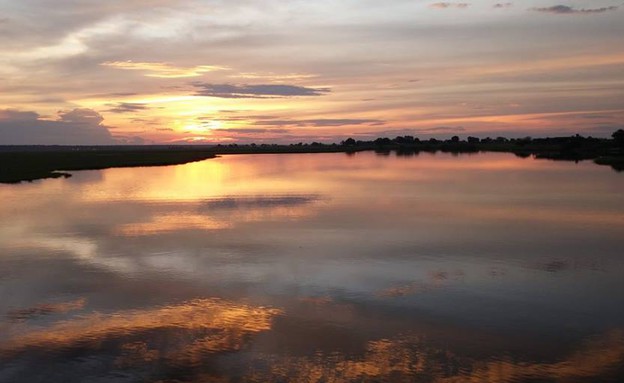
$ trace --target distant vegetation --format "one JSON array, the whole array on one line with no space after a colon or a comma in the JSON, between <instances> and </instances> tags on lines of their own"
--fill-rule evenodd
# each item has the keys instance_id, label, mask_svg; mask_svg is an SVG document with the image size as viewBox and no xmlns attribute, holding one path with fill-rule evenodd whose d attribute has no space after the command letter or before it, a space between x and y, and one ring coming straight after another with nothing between
<instances>
[{"instance_id":1,"label":"distant vegetation","mask_svg":"<svg viewBox=\"0 0 624 383\"><path fill-rule=\"evenodd\" d=\"M216 154L261 153L286 153L341 152L374 151L381 154L388 154L393 152L397 155L408 156L423 152L475 153L480 152L508 152L513 153L520 157L533 157L545 159L574 161L593 160L599 164L611 165L617 171L624 171L624 130L619 130L612 134L612 139L587 137L577 135L566 137L536 138L527 137L519 138L492 137L480 138L470 136L463 140L456 136L443 140L433 138L424 140L413 136L398 136L394 138L378 138L374 140L365 141L348 138L339 144L305 143L286 145L255 144L245 145L219 145L214 148Z\"/></svg>"},{"instance_id":2,"label":"distant vegetation","mask_svg":"<svg viewBox=\"0 0 624 383\"><path fill-rule=\"evenodd\" d=\"M545 159L574 161L593 160L598 164L610 166L617 171L624 171L624 130L620 129L613 134L611 139L579 136L543 138L507 138L503 137L487 138L468 137L464 141L457 136L442 140L432 138L424 140L411 136L400 136L393 138L380 138L370 141L363 141L350 138L339 143L325 144L319 142L284 145L271 144L180 146L51 146L10 146L0 147L0 183L15 183L45 178L68 177L67 171L98 169L117 167L155 166L181 164L211 158L221 154L303 153L345 152L372 151L382 154L389 154L393 152L401 156L409 156L424 152L472 153L483 152L510 152L522 157L532 156Z\"/></svg>"}]
</instances>

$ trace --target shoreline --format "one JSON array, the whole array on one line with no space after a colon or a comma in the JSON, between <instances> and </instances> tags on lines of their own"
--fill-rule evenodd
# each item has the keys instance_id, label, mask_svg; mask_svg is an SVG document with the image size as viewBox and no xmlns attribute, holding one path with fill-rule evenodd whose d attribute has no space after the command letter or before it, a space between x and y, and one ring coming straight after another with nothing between
<instances>
[{"instance_id":1,"label":"shoreline","mask_svg":"<svg viewBox=\"0 0 624 383\"><path fill-rule=\"evenodd\" d=\"M41 149L31 148L23 150L16 150L0 151L0 183L14 184L52 178L71 177L68 171L91 170L99 170L111 168L160 166L177 165L194 162L216 157L215 153L204 150L148 149L137 150L102 148L93 147L78 149L74 147L59 148L51 149Z\"/></svg>"},{"instance_id":2,"label":"shoreline","mask_svg":"<svg viewBox=\"0 0 624 383\"><path fill-rule=\"evenodd\" d=\"M0 183L13 184L51 178L71 177L68 171L89 170L98 170L111 168L179 165L214 158L221 155L260 154L348 153L371 151L386 155L394 152L398 155L410 156L422 152L437 152L463 154L486 152L500 152L511 153L519 157L567 161L593 160L597 165L608 165L618 172L624 171L624 151L613 145L611 140L599 139L571 138L539 139L528 141L514 140L490 142L471 142L452 140L442 141L436 140L412 142L397 142L398 138L394 140L387 139L383 141L334 144L254 145L172 146L157 145L151 146L0 146Z\"/></svg>"}]
</instances>

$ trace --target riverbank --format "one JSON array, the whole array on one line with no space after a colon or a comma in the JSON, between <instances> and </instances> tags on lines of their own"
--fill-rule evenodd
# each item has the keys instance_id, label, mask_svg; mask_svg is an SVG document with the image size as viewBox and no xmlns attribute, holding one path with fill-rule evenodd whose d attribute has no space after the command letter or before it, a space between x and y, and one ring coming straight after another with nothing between
<instances>
[{"instance_id":1,"label":"riverbank","mask_svg":"<svg viewBox=\"0 0 624 383\"><path fill-rule=\"evenodd\" d=\"M173 165L189 163L215 157L214 153L204 148L167 147L11 147L0 148L0 183L17 183L49 178L70 177L68 171L87 170L94 170L121 167L139 167Z\"/></svg>"},{"instance_id":2,"label":"riverbank","mask_svg":"<svg viewBox=\"0 0 624 383\"><path fill-rule=\"evenodd\" d=\"M386 156L393 152L397 155L408 156L424 152L474 153L483 152L505 152L512 153L520 157L534 157L540 159L571 161L593 160L597 164L610 166L617 171L624 171L624 150L613 140L577 136L533 139L528 138L518 139L477 139L471 137L464 141L454 137L449 140L420 140L407 136L393 139L381 138L374 141L357 141L350 139L339 144L303 143L287 145L270 144L191 146L47 146L8 146L0 147L0 183L16 183L48 178L70 177L69 171L102 169L118 167L135 167L176 165L213 158L219 155L240 154L322 153L373 151Z\"/></svg>"}]
</instances>

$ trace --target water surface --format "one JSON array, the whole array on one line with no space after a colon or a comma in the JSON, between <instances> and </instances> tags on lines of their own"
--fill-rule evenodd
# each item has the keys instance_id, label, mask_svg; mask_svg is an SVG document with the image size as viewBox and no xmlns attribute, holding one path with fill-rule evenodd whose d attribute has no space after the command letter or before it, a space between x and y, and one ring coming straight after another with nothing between
<instances>
[{"instance_id":1,"label":"water surface","mask_svg":"<svg viewBox=\"0 0 624 383\"><path fill-rule=\"evenodd\" d=\"M573 163L518 158L510 154L388 156L369 153L228 156L180 166L75 172L72 178L0 187L0 382L519 382L623 382L624 376L624 175L589 162Z\"/></svg>"}]
</instances>

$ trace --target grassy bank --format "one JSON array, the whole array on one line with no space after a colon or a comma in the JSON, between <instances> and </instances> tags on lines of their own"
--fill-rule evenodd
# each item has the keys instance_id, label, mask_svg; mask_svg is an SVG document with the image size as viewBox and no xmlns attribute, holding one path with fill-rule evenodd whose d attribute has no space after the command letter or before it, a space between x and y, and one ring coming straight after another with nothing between
<instances>
[{"instance_id":1,"label":"grassy bank","mask_svg":"<svg viewBox=\"0 0 624 383\"><path fill-rule=\"evenodd\" d=\"M521 157L532 156L539 159L564 160L570 161L593 160L598 164L611 166L615 171L624 171L624 149L620 141L601 138L582 137L577 135L570 137L508 139L500 137L496 139L481 139L470 137L466 140L460 140L457 136L447 140L420 140L411 136L397 137L393 139L381 138L371 141L356 141L350 138L339 144L303 143L287 145L264 144L258 145L172 146L68 147L64 146L54 147L37 146L25 147L0 146L0 183L16 183L46 178L69 177L68 171L105 169L106 168L175 165L212 158L221 154L333 153L342 152L374 151L381 154L389 154L394 152L398 155L408 156L421 152L473 153L482 152L509 152Z\"/></svg>"},{"instance_id":2,"label":"grassy bank","mask_svg":"<svg viewBox=\"0 0 624 383\"><path fill-rule=\"evenodd\" d=\"M121 148L107 147L55 147L23 147L21 148L5 148L0 151L0 183L16 183L48 178L69 177L67 171L86 170L93 170L120 167L158 166L182 164L216 157L212 151L201 148L179 148L127 147Z\"/></svg>"}]
</instances>

